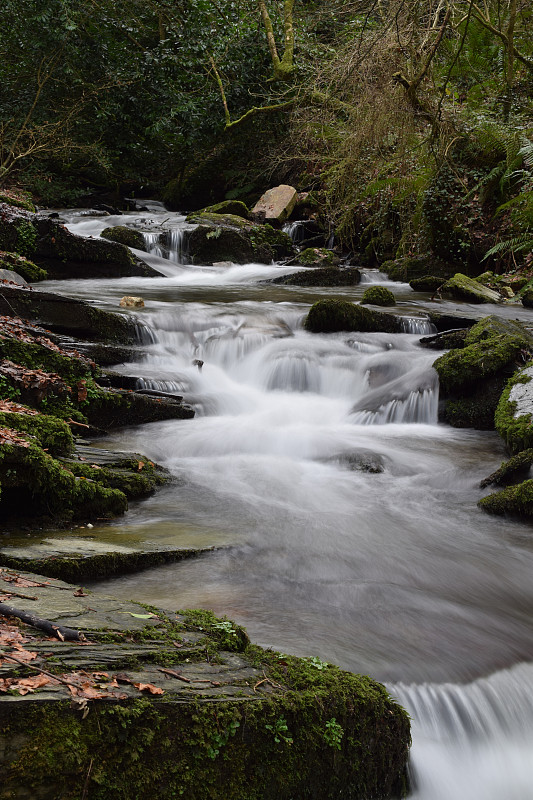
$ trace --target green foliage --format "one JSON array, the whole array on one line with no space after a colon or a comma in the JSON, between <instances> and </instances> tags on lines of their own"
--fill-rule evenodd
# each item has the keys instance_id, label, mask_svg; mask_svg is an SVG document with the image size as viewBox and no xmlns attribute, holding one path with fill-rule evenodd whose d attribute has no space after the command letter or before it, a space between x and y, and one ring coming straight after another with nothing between
<instances>
[{"instance_id":1,"label":"green foliage","mask_svg":"<svg viewBox=\"0 0 533 800\"><path fill-rule=\"evenodd\" d=\"M273 724L266 724L265 728L272 733L272 734L277 745L283 742L288 745L293 745L293 740L290 734L286 719L280 716Z\"/></svg>"},{"instance_id":2,"label":"green foliage","mask_svg":"<svg viewBox=\"0 0 533 800\"><path fill-rule=\"evenodd\" d=\"M334 717L326 722L323 737L328 746L341 751L341 744L344 733L342 726L338 723Z\"/></svg>"},{"instance_id":3,"label":"green foliage","mask_svg":"<svg viewBox=\"0 0 533 800\"><path fill-rule=\"evenodd\" d=\"M372 286L364 291L361 301L362 304L371 304L381 306L392 306L396 304L394 295L390 290L385 287L379 286Z\"/></svg>"}]
</instances>

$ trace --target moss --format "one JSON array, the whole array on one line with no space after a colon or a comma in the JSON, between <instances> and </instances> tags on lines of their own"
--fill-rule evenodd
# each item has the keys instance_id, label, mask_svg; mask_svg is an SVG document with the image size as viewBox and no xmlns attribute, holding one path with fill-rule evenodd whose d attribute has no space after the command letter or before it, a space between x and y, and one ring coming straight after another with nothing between
<instances>
[{"instance_id":1,"label":"moss","mask_svg":"<svg viewBox=\"0 0 533 800\"><path fill-rule=\"evenodd\" d=\"M34 213L36 210L31 197L30 193L18 190L12 190L2 189L0 192L0 203L5 203L14 207L21 208Z\"/></svg>"},{"instance_id":2,"label":"moss","mask_svg":"<svg viewBox=\"0 0 533 800\"><path fill-rule=\"evenodd\" d=\"M121 244L141 250L145 250L146 249L144 237L140 232L126 226L115 226L106 228L101 232L100 236L111 241L117 242Z\"/></svg>"},{"instance_id":3,"label":"moss","mask_svg":"<svg viewBox=\"0 0 533 800\"><path fill-rule=\"evenodd\" d=\"M501 302L501 296L496 292L480 284L475 280L461 273L457 273L441 287L441 291L450 295L455 299L473 303L496 303Z\"/></svg>"},{"instance_id":4,"label":"moss","mask_svg":"<svg viewBox=\"0 0 533 800\"><path fill-rule=\"evenodd\" d=\"M394 294L387 288L380 286L372 286L366 289L361 300L361 304L370 304L380 306L392 306L396 304Z\"/></svg>"},{"instance_id":5,"label":"moss","mask_svg":"<svg viewBox=\"0 0 533 800\"><path fill-rule=\"evenodd\" d=\"M319 266L323 267L337 265L340 259L332 251L325 248L306 248L297 255L296 259L296 263L306 266Z\"/></svg>"},{"instance_id":6,"label":"moss","mask_svg":"<svg viewBox=\"0 0 533 800\"><path fill-rule=\"evenodd\" d=\"M521 301L523 306L527 308L533 308L533 289L526 290L521 296Z\"/></svg>"},{"instance_id":7,"label":"moss","mask_svg":"<svg viewBox=\"0 0 533 800\"><path fill-rule=\"evenodd\" d=\"M344 300L330 299L324 299L316 302L311 308L304 322L304 326L308 331L316 333L325 333L343 331L368 331L401 332L401 325L399 320L394 316L370 310Z\"/></svg>"},{"instance_id":8,"label":"moss","mask_svg":"<svg viewBox=\"0 0 533 800\"><path fill-rule=\"evenodd\" d=\"M481 499L478 504L481 509L489 513L497 515L517 517L530 520L533 516L533 480L527 480L522 483L510 487Z\"/></svg>"},{"instance_id":9,"label":"moss","mask_svg":"<svg viewBox=\"0 0 533 800\"><path fill-rule=\"evenodd\" d=\"M24 257L15 253L10 253L2 252L0 255L0 268L11 270L16 272L27 281L31 283L45 280L48 276L46 270L39 267L31 261Z\"/></svg>"},{"instance_id":10,"label":"moss","mask_svg":"<svg viewBox=\"0 0 533 800\"><path fill-rule=\"evenodd\" d=\"M69 354L65 352L60 352L38 342L29 342L14 338L0 338L0 357L31 369L41 369L46 372L59 374L68 384L72 385L84 379L90 379L93 371L94 367L88 360L76 354Z\"/></svg>"},{"instance_id":11,"label":"moss","mask_svg":"<svg viewBox=\"0 0 533 800\"><path fill-rule=\"evenodd\" d=\"M496 429L506 444L512 454L528 449L533 447L533 419L531 413L525 413L515 418L516 402L510 400L510 396L513 389L517 384L528 384L531 380L531 375L525 370L516 373L508 382L502 394L495 413L495 423Z\"/></svg>"},{"instance_id":12,"label":"moss","mask_svg":"<svg viewBox=\"0 0 533 800\"><path fill-rule=\"evenodd\" d=\"M249 210L244 202L237 200L226 200L207 207L196 213L199 214L211 213L220 214L228 214L248 219L249 217Z\"/></svg>"},{"instance_id":13,"label":"moss","mask_svg":"<svg viewBox=\"0 0 533 800\"><path fill-rule=\"evenodd\" d=\"M70 460L62 462L74 475L91 479L108 488L118 489L124 493L128 499L135 499L152 494L157 486L164 482L163 478L153 472L144 471L144 462L137 462L136 466L130 470L118 468L94 467L85 463ZM139 472L139 463L142 464L143 469Z\"/></svg>"},{"instance_id":14,"label":"moss","mask_svg":"<svg viewBox=\"0 0 533 800\"><path fill-rule=\"evenodd\" d=\"M503 486L525 479L529 473L533 460L533 448L522 451L510 459L502 463L498 469L486 478L481 481L480 487L483 488L490 485Z\"/></svg>"},{"instance_id":15,"label":"moss","mask_svg":"<svg viewBox=\"0 0 533 800\"><path fill-rule=\"evenodd\" d=\"M453 350L437 359L433 365L438 373L441 386L446 393L455 392L460 389L470 386L483 379L501 372L506 369L511 369L521 358L523 353L524 339L502 333L493 335L488 338L469 344L461 350Z\"/></svg>"},{"instance_id":16,"label":"moss","mask_svg":"<svg viewBox=\"0 0 533 800\"><path fill-rule=\"evenodd\" d=\"M186 220L199 226L189 234L188 242L189 254L194 263L210 264L220 261L230 261L236 263L246 263L251 262L270 263L273 259L294 254L294 247L290 238L287 234L268 225L260 225L252 223L236 215L208 213L201 212L190 215Z\"/></svg>"},{"instance_id":17,"label":"moss","mask_svg":"<svg viewBox=\"0 0 533 800\"><path fill-rule=\"evenodd\" d=\"M177 612L184 616L184 622L187 628L209 633L208 634L213 638L218 649L232 652L243 653L250 644L250 641L244 628L229 620L225 617L221 618L216 617L211 611L203 609L188 609Z\"/></svg>"},{"instance_id":18,"label":"moss","mask_svg":"<svg viewBox=\"0 0 533 800\"><path fill-rule=\"evenodd\" d=\"M415 278L409 281L409 284L414 291L425 291L434 293L441 287L444 281L443 278L431 275L426 275L419 278Z\"/></svg>"},{"instance_id":19,"label":"moss","mask_svg":"<svg viewBox=\"0 0 533 800\"><path fill-rule=\"evenodd\" d=\"M24 220L18 220L15 225L16 235L15 250L20 256L27 257L31 256L35 252L37 237L37 233L31 222Z\"/></svg>"},{"instance_id":20,"label":"moss","mask_svg":"<svg viewBox=\"0 0 533 800\"><path fill-rule=\"evenodd\" d=\"M380 265L380 270L386 273L391 280L406 282L429 275L445 278L451 277L457 270L454 265L437 258L431 254L424 254L424 255L409 257L403 257L392 260L385 261Z\"/></svg>"},{"instance_id":21,"label":"moss","mask_svg":"<svg viewBox=\"0 0 533 800\"><path fill-rule=\"evenodd\" d=\"M116 516L123 513L127 508L127 500L122 492L105 488L84 478L76 478L58 462L36 444L30 443L28 447L4 444L0 453L0 480L3 490L0 505L0 512L4 518L21 517L49 517L62 521L68 521L74 518L85 517L91 518Z\"/></svg>"},{"instance_id":22,"label":"moss","mask_svg":"<svg viewBox=\"0 0 533 800\"><path fill-rule=\"evenodd\" d=\"M339 267L333 266L328 267L309 269L274 279L270 282L275 284L305 286L322 286L326 287L335 286L353 286L360 283L361 275L360 271L356 268L339 269Z\"/></svg>"},{"instance_id":23,"label":"moss","mask_svg":"<svg viewBox=\"0 0 533 800\"><path fill-rule=\"evenodd\" d=\"M43 449L47 449L53 456L70 454L73 449L73 437L69 426L61 420L42 414L8 413L0 411L0 427L5 427L29 434L36 439Z\"/></svg>"}]
</instances>

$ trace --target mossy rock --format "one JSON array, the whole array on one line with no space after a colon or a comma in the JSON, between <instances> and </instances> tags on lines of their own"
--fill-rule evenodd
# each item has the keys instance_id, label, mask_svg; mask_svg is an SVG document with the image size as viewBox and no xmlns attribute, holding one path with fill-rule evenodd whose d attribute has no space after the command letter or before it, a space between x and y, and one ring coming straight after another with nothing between
<instances>
[{"instance_id":1,"label":"mossy rock","mask_svg":"<svg viewBox=\"0 0 533 800\"><path fill-rule=\"evenodd\" d=\"M379 286L372 286L364 291L361 301L362 304L368 304L380 306L392 306L396 304L394 295L390 290L385 287Z\"/></svg>"},{"instance_id":2,"label":"mossy rock","mask_svg":"<svg viewBox=\"0 0 533 800\"><path fill-rule=\"evenodd\" d=\"M46 372L59 374L70 386L82 380L91 378L95 371L96 367L93 363L78 354L70 354L64 351L58 352L37 341L30 342L8 337L0 339L0 357L31 369L41 369Z\"/></svg>"},{"instance_id":3,"label":"mossy rock","mask_svg":"<svg viewBox=\"0 0 533 800\"><path fill-rule=\"evenodd\" d=\"M332 266L330 267L308 269L274 279L270 282L275 284L301 286L331 287L338 286L350 286L359 285L361 278L361 272L356 268L347 268L339 269L339 267Z\"/></svg>"},{"instance_id":4,"label":"mossy rock","mask_svg":"<svg viewBox=\"0 0 533 800\"><path fill-rule=\"evenodd\" d=\"M480 487L484 488L491 485L496 486L505 486L522 481L528 477L533 463L533 447L519 453L508 460L502 463L498 469L480 482Z\"/></svg>"},{"instance_id":5,"label":"mossy rock","mask_svg":"<svg viewBox=\"0 0 533 800\"><path fill-rule=\"evenodd\" d=\"M495 423L496 429L506 444L511 453L515 454L533 447L533 386L531 382L533 377L533 365L530 364L516 372L508 382L501 396L495 415Z\"/></svg>"},{"instance_id":6,"label":"mossy rock","mask_svg":"<svg viewBox=\"0 0 533 800\"><path fill-rule=\"evenodd\" d=\"M394 281L409 282L416 278L422 278L429 275L443 278L444 279L451 277L456 271L456 266L439 258L429 253L418 256L408 256L386 261L380 265L380 270L388 275L390 279Z\"/></svg>"},{"instance_id":7,"label":"mossy rock","mask_svg":"<svg viewBox=\"0 0 533 800\"><path fill-rule=\"evenodd\" d=\"M245 219L249 219L249 210L244 202L237 200L225 200L207 207L195 213L202 215L208 213L236 215Z\"/></svg>"},{"instance_id":8,"label":"mossy rock","mask_svg":"<svg viewBox=\"0 0 533 800\"><path fill-rule=\"evenodd\" d=\"M496 410L505 381L502 377L495 377L484 380L479 387L468 394L457 397L448 397L438 419L456 428L472 428L478 430L494 430L495 425L494 421Z\"/></svg>"},{"instance_id":9,"label":"mossy rock","mask_svg":"<svg viewBox=\"0 0 533 800\"><path fill-rule=\"evenodd\" d=\"M394 316L371 310L344 300L332 299L324 299L316 302L311 308L303 324L306 330L315 333L324 333L344 331L381 332L397 333L403 331L400 319Z\"/></svg>"},{"instance_id":10,"label":"mossy rock","mask_svg":"<svg viewBox=\"0 0 533 800\"><path fill-rule=\"evenodd\" d=\"M140 250L145 251L146 249L145 241L143 235L138 231L126 226L113 226L104 229L101 233L100 236L108 240L112 241Z\"/></svg>"},{"instance_id":11,"label":"mossy rock","mask_svg":"<svg viewBox=\"0 0 533 800\"><path fill-rule=\"evenodd\" d=\"M4 520L34 518L46 518L55 523L66 522L79 518L111 518L127 511L127 499L121 491L104 488L94 481L76 477L38 445L28 440L28 447L21 444L3 444L0 450L0 483L2 490L0 501L0 518Z\"/></svg>"},{"instance_id":12,"label":"mossy rock","mask_svg":"<svg viewBox=\"0 0 533 800\"><path fill-rule=\"evenodd\" d=\"M409 281L410 287L415 291L429 292L433 293L437 291L443 284L445 282L442 277L430 275L426 275L419 278L415 278Z\"/></svg>"},{"instance_id":13,"label":"mossy rock","mask_svg":"<svg viewBox=\"0 0 533 800\"><path fill-rule=\"evenodd\" d=\"M188 247L189 257L193 263L211 265L216 262L225 261L241 264L253 262L265 263L294 254L294 245L287 234L268 225L260 225L252 223L236 215L208 213L191 214L186 220L198 226L188 235Z\"/></svg>"},{"instance_id":14,"label":"mossy rock","mask_svg":"<svg viewBox=\"0 0 533 800\"><path fill-rule=\"evenodd\" d=\"M442 294L446 294L450 296L454 299L478 304L481 303L498 303L502 301L501 295L497 292L484 286L473 279L461 273L457 273L443 285L440 290Z\"/></svg>"},{"instance_id":15,"label":"mossy rock","mask_svg":"<svg viewBox=\"0 0 533 800\"><path fill-rule=\"evenodd\" d=\"M460 329L454 329L431 335L426 337L422 337L419 341L420 346L430 349L440 350L459 349L464 348L466 338L468 331L467 327Z\"/></svg>"},{"instance_id":16,"label":"mossy rock","mask_svg":"<svg viewBox=\"0 0 533 800\"><path fill-rule=\"evenodd\" d=\"M525 308L533 308L533 289L526 290L521 296L521 300L522 304Z\"/></svg>"},{"instance_id":17,"label":"mossy rock","mask_svg":"<svg viewBox=\"0 0 533 800\"><path fill-rule=\"evenodd\" d=\"M523 276L519 277L511 277L510 282L510 287L515 293L519 292L523 289L530 283L530 278Z\"/></svg>"},{"instance_id":18,"label":"mossy rock","mask_svg":"<svg viewBox=\"0 0 533 800\"><path fill-rule=\"evenodd\" d=\"M478 504L481 509L489 513L497 515L514 517L526 520L533 518L533 480L527 480L515 486L511 486L498 492L481 499Z\"/></svg>"},{"instance_id":19,"label":"mossy rock","mask_svg":"<svg viewBox=\"0 0 533 800\"><path fill-rule=\"evenodd\" d=\"M79 405L89 423L99 428L111 428L142 424L170 419L188 419L194 417L194 411L190 406L183 404L180 400L169 397L153 397L128 391L98 388L90 393L85 403Z\"/></svg>"},{"instance_id":20,"label":"mossy rock","mask_svg":"<svg viewBox=\"0 0 533 800\"><path fill-rule=\"evenodd\" d=\"M0 203L3 203L32 212L35 212L35 207L30 193L17 190L12 190L2 189L0 192Z\"/></svg>"},{"instance_id":21,"label":"mossy rock","mask_svg":"<svg viewBox=\"0 0 533 800\"><path fill-rule=\"evenodd\" d=\"M304 266L311 267L316 267L337 266L340 260L338 256L332 251L325 248L306 248L297 255L294 263Z\"/></svg>"},{"instance_id":22,"label":"mossy rock","mask_svg":"<svg viewBox=\"0 0 533 800\"><path fill-rule=\"evenodd\" d=\"M20 412L6 412L0 411L0 427L12 429L22 433L28 434L44 449L54 456L69 455L73 450L73 437L69 426L62 420L40 413L31 413L32 409L28 409L28 413Z\"/></svg>"},{"instance_id":23,"label":"mossy rock","mask_svg":"<svg viewBox=\"0 0 533 800\"><path fill-rule=\"evenodd\" d=\"M0 268L14 271L30 283L46 280L48 276L46 270L38 266L28 259L15 253L0 252Z\"/></svg>"}]
</instances>

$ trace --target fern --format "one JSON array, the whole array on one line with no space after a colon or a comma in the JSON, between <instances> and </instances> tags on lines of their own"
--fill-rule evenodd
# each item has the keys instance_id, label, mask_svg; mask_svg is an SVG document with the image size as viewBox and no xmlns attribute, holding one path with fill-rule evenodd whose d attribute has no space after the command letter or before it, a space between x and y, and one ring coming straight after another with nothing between
<instances>
[{"instance_id":1,"label":"fern","mask_svg":"<svg viewBox=\"0 0 533 800\"><path fill-rule=\"evenodd\" d=\"M502 257L510 253L516 254L517 253L529 251L533 251L533 232L529 233L525 233L500 242L493 246L486 254L483 260L493 256Z\"/></svg>"}]
</instances>

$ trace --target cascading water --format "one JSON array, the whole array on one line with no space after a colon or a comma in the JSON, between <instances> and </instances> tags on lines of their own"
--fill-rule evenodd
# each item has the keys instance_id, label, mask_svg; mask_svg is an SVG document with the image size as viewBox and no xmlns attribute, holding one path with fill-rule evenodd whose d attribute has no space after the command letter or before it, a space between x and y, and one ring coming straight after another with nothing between
<instances>
[{"instance_id":1,"label":"cascading water","mask_svg":"<svg viewBox=\"0 0 533 800\"><path fill-rule=\"evenodd\" d=\"M308 335L301 324L312 298L303 290L260 283L280 271L276 264L215 267L169 266L167 278L70 283L69 292L110 302L125 293L142 294L147 306L138 315L154 335L142 363L117 368L138 377L141 386L182 394L198 411L194 420L162 422L116 433L104 444L141 452L165 465L180 480L137 507L114 530L178 545L183 539L232 545L203 557L105 583L106 592L171 608L204 606L237 619L257 642L302 655L313 655L386 681L413 716L413 765L415 800L532 800L531 770L533 658L533 548L522 524L483 515L477 508L480 481L504 459L503 447L494 433L452 429L437 423L438 390L432 352L419 347L418 340L432 328L416 309L405 315L405 333ZM365 287L351 287L343 295L356 300Z\"/></svg>"}]
</instances>

